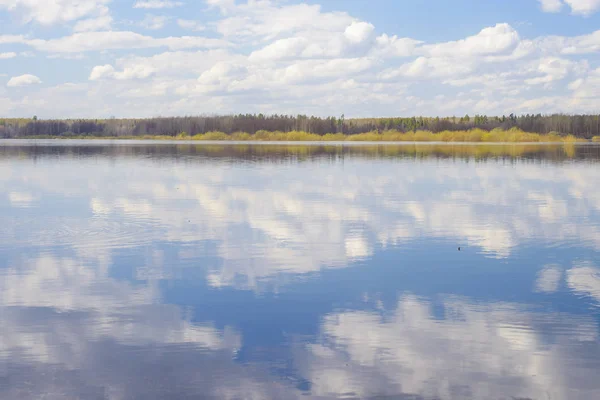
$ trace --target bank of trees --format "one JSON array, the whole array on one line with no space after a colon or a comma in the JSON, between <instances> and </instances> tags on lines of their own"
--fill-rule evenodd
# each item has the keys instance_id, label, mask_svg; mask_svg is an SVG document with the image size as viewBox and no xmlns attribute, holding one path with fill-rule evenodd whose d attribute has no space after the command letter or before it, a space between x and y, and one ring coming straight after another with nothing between
<instances>
[{"instance_id":1,"label":"bank of trees","mask_svg":"<svg viewBox=\"0 0 600 400\"><path fill-rule=\"evenodd\" d=\"M418 117L347 119L343 116L323 118L303 115L292 116L288 115L239 114L226 116L165 117L142 119L107 119L41 120L36 117L29 119L0 119L0 138L19 138L47 136L83 136L114 137L155 135L176 136L183 133L190 136L217 131L229 134L236 132L245 132L253 134L259 131L275 131L286 132L299 131L321 135L332 133L341 133L349 135L377 131L381 132L391 130L402 132L424 130L436 133L444 131L462 131L478 128L490 131L496 128L506 130L517 128L527 132L545 134L553 132L562 135L572 134L577 137L589 139L595 136L600 136L600 115L569 115L561 114L547 115L535 114L499 116L490 116L480 115L442 118Z\"/></svg>"}]
</instances>

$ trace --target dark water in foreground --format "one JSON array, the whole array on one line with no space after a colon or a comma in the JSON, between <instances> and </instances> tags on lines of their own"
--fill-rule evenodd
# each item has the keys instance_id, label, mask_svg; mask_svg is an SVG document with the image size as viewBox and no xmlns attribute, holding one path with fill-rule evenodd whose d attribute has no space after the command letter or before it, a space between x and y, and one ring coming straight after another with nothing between
<instances>
[{"instance_id":1,"label":"dark water in foreground","mask_svg":"<svg viewBox=\"0 0 600 400\"><path fill-rule=\"evenodd\" d=\"M322 146L107 143L97 142L0 142L0 399L283 399L306 398L436 399L600 399L600 146L481 146L459 145Z\"/></svg>"}]
</instances>

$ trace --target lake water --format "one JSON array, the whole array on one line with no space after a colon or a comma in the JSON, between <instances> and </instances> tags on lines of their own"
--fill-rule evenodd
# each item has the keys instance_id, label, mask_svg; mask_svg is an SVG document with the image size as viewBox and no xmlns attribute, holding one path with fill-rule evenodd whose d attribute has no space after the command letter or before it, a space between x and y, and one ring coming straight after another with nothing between
<instances>
[{"instance_id":1,"label":"lake water","mask_svg":"<svg viewBox=\"0 0 600 400\"><path fill-rule=\"evenodd\" d=\"M0 399L274 399L315 398L430 399L600 399L600 146L472 145L292 145L39 141L2 141L0 149Z\"/></svg>"}]
</instances>

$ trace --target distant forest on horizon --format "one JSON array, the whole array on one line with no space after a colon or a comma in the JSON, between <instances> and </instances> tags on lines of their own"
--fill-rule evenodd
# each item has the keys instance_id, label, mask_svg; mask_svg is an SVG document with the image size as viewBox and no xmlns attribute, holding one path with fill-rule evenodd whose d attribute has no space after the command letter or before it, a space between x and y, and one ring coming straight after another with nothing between
<instances>
[{"instance_id":1,"label":"distant forest on horizon","mask_svg":"<svg viewBox=\"0 0 600 400\"><path fill-rule=\"evenodd\" d=\"M481 115L458 117L442 117L354 118L346 120L344 116L324 118L302 115L293 116L283 115L239 114L238 115L204 116L162 117L135 119L64 119L42 120L35 117L28 119L0 118L0 138L21 138L47 136L58 137L65 136L116 137L154 135L176 136L184 134L192 136L216 131L228 134L239 132L254 134L259 131L282 132L300 131L321 135L332 133L341 133L349 135L371 132L397 131L404 132L423 130L435 133L445 131L460 131L478 128L486 130L518 128L522 131L541 134L556 133L563 135L571 134L581 138L589 139L595 136L600 136L600 115L534 114L499 116L489 116Z\"/></svg>"}]
</instances>

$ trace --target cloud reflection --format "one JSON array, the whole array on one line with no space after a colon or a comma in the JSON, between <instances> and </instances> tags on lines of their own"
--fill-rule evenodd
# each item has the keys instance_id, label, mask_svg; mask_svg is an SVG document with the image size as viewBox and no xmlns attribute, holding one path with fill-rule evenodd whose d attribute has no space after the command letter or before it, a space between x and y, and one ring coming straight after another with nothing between
<instances>
[{"instance_id":1,"label":"cloud reflection","mask_svg":"<svg viewBox=\"0 0 600 400\"><path fill-rule=\"evenodd\" d=\"M597 369L591 366L600 356L597 341L598 326L594 319L586 316L554 315L533 312L518 304L477 304L463 298L448 297L435 304L443 309L443 317L433 315L433 302L410 295L404 295L392 310L383 312L349 311L335 313L323 318L320 343L307 346L305 358L300 359L299 364L312 383L313 395L334 397L348 395L358 398L395 395L401 393L429 399L537 398L583 399L596 398L600 393L597 383Z\"/></svg>"},{"instance_id":2,"label":"cloud reflection","mask_svg":"<svg viewBox=\"0 0 600 400\"><path fill-rule=\"evenodd\" d=\"M0 276L0 397L8 399L51 398L127 399L132 398L156 399L167 398L294 398L294 390L267 377L265 372L252 366L244 367L234 362L235 354L242 344L241 335L231 328L217 329L210 325L192 324L179 307L160 303L158 289L151 284L135 285L110 278L102 261L41 256L35 259L19 260L19 267L3 270Z\"/></svg>"},{"instance_id":3,"label":"cloud reflection","mask_svg":"<svg viewBox=\"0 0 600 400\"><path fill-rule=\"evenodd\" d=\"M38 205L58 204L57 193L74 208L80 210L79 218L63 216L59 209L34 219L25 214L0 230L5 246L62 245L73 247L81 254L99 247L108 251L164 243L189 244L207 241L215 242L220 263L209 267L208 282L215 287L231 286L257 289L261 282L274 279L282 273L305 274L328 268L340 268L371 256L378 248L390 246L409 246L409 241L426 239L446 241L450 247L461 246L494 258L509 258L518 246L533 241L542 245L559 246L574 243L596 250L600 250L600 191L595 183L600 179L600 171L592 164L552 164L522 161L491 160L473 165L467 160L430 159L414 160L364 160L350 157L343 162L294 164L218 162L189 164L166 160L92 158L78 160L77 168L69 168L53 163L42 168L27 162L11 163L13 173L0 179L8 187L28 187L31 195L40 199ZM32 236L26 237L15 232L26 227ZM188 250L183 255L194 258L202 255Z\"/></svg>"},{"instance_id":4,"label":"cloud reflection","mask_svg":"<svg viewBox=\"0 0 600 400\"><path fill-rule=\"evenodd\" d=\"M560 282L562 278L563 273L561 267L557 265L548 265L541 269L538 273L538 278L536 282L535 288L537 292L541 292L550 293L556 292L559 288Z\"/></svg>"},{"instance_id":5,"label":"cloud reflection","mask_svg":"<svg viewBox=\"0 0 600 400\"><path fill-rule=\"evenodd\" d=\"M396 396L400 393L425 399L488 398L555 398L586 399L600 397L595 377L599 368L598 321L593 315L539 312L524 304L479 301L450 295L425 298L403 293L391 309L374 294L365 296L366 310L339 309L318 315L320 337L303 341L285 356L309 384L305 391L262 365L235 361L244 342L243 332L226 325L193 323L185 308L162 303L160 284L177 279L182 264L198 269L211 287L263 290L265 282L285 283L284 274L303 275L366 261L384 247L410 248L423 239L501 259L532 243L539 249L576 245L600 250L599 218L600 206L599 171L593 164L552 164L499 160L473 164L468 160L364 160L351 158L331 163L279 163L225 162L189 163L166 159L115 159L101 157L78 160L76 169L66 160L41 165L25 161L11 161L11 175L0 175L0 184L16 189L0 199L0 252L7 256L0 263L0 398L93 398L117 400L132 398L298 398L305 394L319 398ZM600 302L600 270L593 263L576 263L571 268L548 264L528 286L540 296L557 295L563 287L596 305ZM141 256L132 261L133 276L119 279L111 275L116 257L129 250Z\"/></svg>"}]
</instances>

